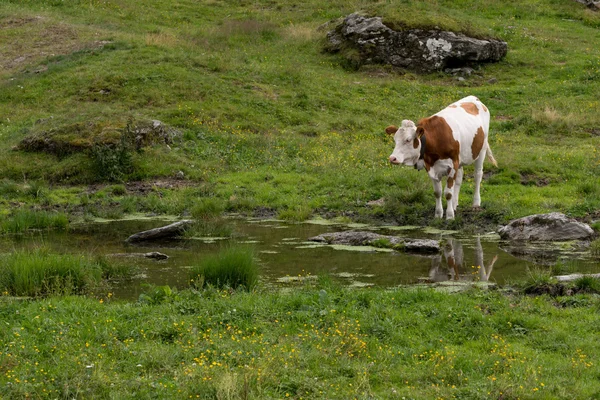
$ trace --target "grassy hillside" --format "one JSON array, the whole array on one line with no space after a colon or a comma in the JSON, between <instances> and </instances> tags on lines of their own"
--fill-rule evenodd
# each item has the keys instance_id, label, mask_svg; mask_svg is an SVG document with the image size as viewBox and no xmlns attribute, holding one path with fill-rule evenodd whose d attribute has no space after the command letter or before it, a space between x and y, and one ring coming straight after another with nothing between
<instances>
[{"instance_id":1,"label":"grassy hillside","mask_svg":"<svg viewBox=\"0 0 600 400\"><path fill-rule=\"evenodd\" d=\"M394 143L382 131L387 125L430 115L451 102L471 93L480 97L492 112L490 143L500 167L485 166L481 213L471 213L472 169L467 169L457 222L496 223L535 212L562 211L578 217L597 218L600 207L600 120L598 95L600 88L600 16L574 1L542 0L526 3L498 1L406 1L384 2L360 1L206 1L128 0L10 0L0 3L0 169L0 212L6 215L17 203L88 213L145 211L179 213L191 208L198 197L220 198L228 211L249 211L268 208L292 218L328 211L396 220L400 223L424 223L433 217L433 194L426 174L386 163ZM331 21L358 10L383 17L390 26L435 26L508 41L509 53L502 63L482 66L462 83L448 74L417 75L380 66L351 69L342 57L323 53L323 41ZM182 137L169 147L155 144L137 151L125 148L101 152L106 137L123 130L128 122L157 119L178 130ZM34 152L13 149L25 138L37 136L80 146L78 151ZM144 197L136 197L130 186L90 191L85 185L110 182L148 181ZM175 185L155 184L174 177L181 170L186 178ZM385 197L386 206L367 209L365 202ZM31 185L44 187L43 196L29 196Z\"/></svg>"}]
</instances>

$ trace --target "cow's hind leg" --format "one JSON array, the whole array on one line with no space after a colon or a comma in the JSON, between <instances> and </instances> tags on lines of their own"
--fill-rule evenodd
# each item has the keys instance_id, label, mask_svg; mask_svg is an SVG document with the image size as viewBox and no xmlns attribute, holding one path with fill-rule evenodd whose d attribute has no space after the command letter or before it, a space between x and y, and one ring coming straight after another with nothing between
<instances>
[{"instance_id":1,"label":"cow's hind leg","mask_svg":"<svg viewBox=\"0 0 600 400\"><path fill-rule=\"evenodd\" d=\"M442 218L443 214L442 201L441 197L442 195L442 184L440 179L433 179L432 177L432 181L434 190L435 200L436 198L435 217L438 218Z\"/></svg>"},{"instance_id":2,"label":"cow's hind leg","mask_svg":"<svg viewBox=\"0 0 600 400\"><path fill-rule=\"evenodd\" d=\"M478 158L474 164L475 169L474 174L474 190L473 207L480 207L481 200L480 195L480 188L481 182L483 175L483 164L486 153L486 149L482 149Z\"/></svg>"}]
</instances>

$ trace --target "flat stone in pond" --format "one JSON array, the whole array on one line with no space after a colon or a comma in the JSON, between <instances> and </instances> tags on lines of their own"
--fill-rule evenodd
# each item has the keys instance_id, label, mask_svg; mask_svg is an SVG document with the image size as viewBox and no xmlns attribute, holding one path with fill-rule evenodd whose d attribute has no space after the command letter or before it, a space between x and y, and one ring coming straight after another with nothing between
<instances>
[{"instance_id":1,"label":"flat stone in pond","mask_svg":"<svg viewBox=\"0 0 600 400\"><path fill-rule=\"evenodd\" d=\"M439 241L428 239L411 239L385 235L364 231L344 231L338 232L325 233L308 239L309 241L335 245L362 246L377 246L395 248L402 248L404 251L418 253L438 253L440 249Z\"/></svg>"}]
</instances>

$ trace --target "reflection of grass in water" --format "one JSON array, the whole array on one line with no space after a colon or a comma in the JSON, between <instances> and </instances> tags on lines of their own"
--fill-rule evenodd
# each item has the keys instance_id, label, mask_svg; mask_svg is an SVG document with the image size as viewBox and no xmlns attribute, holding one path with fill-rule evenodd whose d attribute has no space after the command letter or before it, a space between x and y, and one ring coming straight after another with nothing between
<instances>
[{"instance_id":1,"label":"reflection of grass in water","mask_svg":"<svg viewBox=\"0 0 600 400\"><path fill-rule=\"evenodd\" d=\"M222 203L215 199L209 198L202 198L194 204L190 211L191 216L194 220L194 224L187 229L184 236L188 238L193 237L203 237L207 236L218 237L231 237L233 233L234 229L232 224L221 217L224 207Z\"/></svg>"},{"instance_id":2,"label":"reflection of grass in water","mask_svg":"<svg viewBox=\"0 0 600 400\"><path fill-rule=\"evenodd\" d=\"M234 232L234 227L230 222L220 217L206 219L196 220L191 226L187 228L184 234L184 238L201 237L231 237Z\"/></svg>"},{"instance_id":3,"label":"reflection of grass in water","mask_svg":"<svg viewBox=\"0 0 600 400\"><path fill-rule=\"evenodd\" d=\"M590 248L591 254L596 257L600 257L600 239L596 239L591 243Z\"/></svg>"},{"instance_id":4,"label":"reflection of grass in water","mask_svg":"<svg viewBox=\"0 0 600 400\"><path fill-rule=\"evenodd\" d=\"M217 254L207 257L198 265L192 268L190 276L192 286L199 288L209 285L219 288L231 288L236 289L242 287L248 290L252 290L256 285L258 281L258 273L259 267L257 262L254 257L254 252L251 248L245 247L228 247Z\"/></svg>"}]
</instances>

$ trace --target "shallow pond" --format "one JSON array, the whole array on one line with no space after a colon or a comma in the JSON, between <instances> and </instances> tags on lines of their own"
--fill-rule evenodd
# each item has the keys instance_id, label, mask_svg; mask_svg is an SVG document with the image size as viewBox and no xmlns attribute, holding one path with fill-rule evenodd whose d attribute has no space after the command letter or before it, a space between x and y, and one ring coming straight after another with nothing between
<instances>
[{"instance_id":1,"label":"shallow pond","mask_svg":"<svg viewBox=\"0 0 600 400\"><path fill-rule=\"evenodd\" d=\"M143 284L148 283L182 288L187 286L187 276L189 267L200 262L206 256L233 242L246 244L254 248L262 266L261 276L266 285L288 285L326 273L347 285L359 287L368 286L393 287L398 285L453 280L488 281L500 284L526 276L527 269L539 263L555 263L561 259L571 267L569 272L600 273L600 262L590 257L589 253L572 244L565 244L551 248L531 246L519 249L499 240L498 235L466 236L459 233L407 227L379 227L323 223L323 220L294 224L271 220L231 219L235 234L235 239L199 238L158 243L150 242L134 245L125 243L125 239L133 233L171 223L164 220L141 220L94 223L74 227L68 232L51 232L22 236L5 236L0 239L0 252L9 252L15 249L44 246L56 252L74 252L90 254L103 254L123 258L139 267L141 274L131 281L120 283L112 290L117 298L136 298L144 291ZM351 230L373 230L377 233L412 238L444 239L440 255L418 255L368 247L331 246L308 242L308 238L324 233ZM126 254L153 252L158 251L169 256L168 260L158 261L141 257L127 257Z\"/></svg>"}]
</instances>

